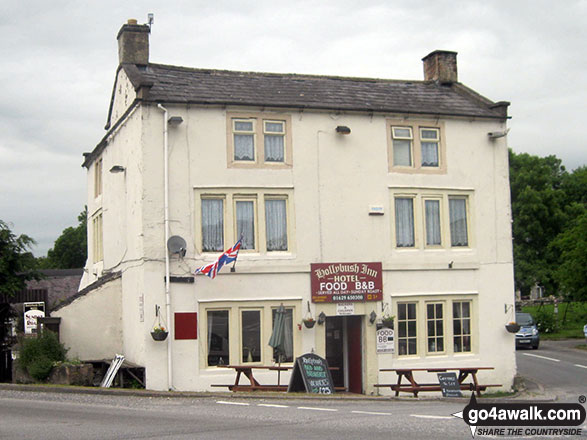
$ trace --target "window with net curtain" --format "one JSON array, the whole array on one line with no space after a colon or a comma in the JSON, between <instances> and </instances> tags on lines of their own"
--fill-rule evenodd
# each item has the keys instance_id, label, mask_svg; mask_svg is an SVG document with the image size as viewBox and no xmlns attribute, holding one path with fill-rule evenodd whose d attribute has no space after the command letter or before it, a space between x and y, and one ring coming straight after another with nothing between
<instances>
[{"instance_id":1,"label":"window with net curtain","mask_svg":"<svg viewBox=\"0 0 587 440\"><path fill-rule=\"evenodd\" d=\"M234 142L234 160L239 161L255 161L255 127L254 120L233 120Z\"/></svg>"},{"instance_id":2,"label":"window with net curtain","mask_svg":"<svg viewBox=\"0 0 587 440\"><path fill-rule=\"evenodd\" d=\"M287 208L285 199L270 198L265 199L266 241L267 251L288 251L287 223Z\"/></svg>"},{"instance_id":3,"label":"window with net curtain","mask_svg":"<svg viewBox=\"0 0 587 440\"><path fill-rule=\"evenodd\" d=\"M251 250L255 249L255 205L254 201L244 200L238 201L237 199L236 204L237 237L237 239L242 237L241 249L246 250Z\"/></svg>"},{"instance_id":4,"label":"window with net curtain","mask_svg":"<svg viewBox=\"0 0 587 440\"><path fill-rule=\"evenodd\" d=\"M202 247L204 252L209 252L224 251L224 203L223 199L205 198L201 200L202 236Z\"/></svg>"},{"instance_id":5,"label":"window with net curtain","mask_svg":"<svg viewBox=\"0 0 587 440\"><path fill-rule=\"evenodd\" d=\"M396 243L397 247L414 247L415 243L414 223L413 198L403 198L399 197L395 199L395 209Z\"/></svg>"},{"instance_id":6,"label":"window with net curtain","mask_svg":"<svg viewBox=\"0 0 587 440\"><path fill-rule=\"evenodd\" d=\"M467 210L467 200L464 198L449 198L450 234L451 232L451 245L456 247L461 246L468 246Z\"/></svg>"},{"instance_id":7,"label":"window with net curtain","mask_svg":"<svg viewBox=\"0 0 587 440\"><path fill-rule=\"evenodd\" d=\"M264 121L264 160L267 162L284 162L285 152L285 122L281 121Z\"/></svg>"},{"instance_id":8,"label":"window with net curtain","mask_svg":"<svg viewBox=\"0 0 587 440\"><path fill-rule=\"evenodd\" d=\"M424 128L420 130L420 134L422 167L439 167L439 130L432 128Z\"/></svg>"},{"instance_id":9,"label":"window with net curtain","mask_svg":"<svg viewBox=\"0 0 587 440\"><path fill-rule=\"evenodd\" d=\"M440 200L425 200L425 216L426 238L426 245L429 246L441 245L441 237L440 214Z\"/></svg>"}]
</instances>

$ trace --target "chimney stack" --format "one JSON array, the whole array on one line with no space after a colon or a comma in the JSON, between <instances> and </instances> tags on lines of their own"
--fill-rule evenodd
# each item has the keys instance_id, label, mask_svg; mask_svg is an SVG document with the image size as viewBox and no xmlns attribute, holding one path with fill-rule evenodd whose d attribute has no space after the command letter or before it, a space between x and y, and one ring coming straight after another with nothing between
<instances>
[{"instance_id":1,"label":"chimney stack","mask_svg":"<svg viewBox=\"0 0 587 440\"><path fill-rule=\"evenodd\" d=\"M149 61L149 39L150 27L147 25L138 25L136 19L129 19L127 23L122 26L117 36L119 53L119 63L122 64L124 63L140 65L147 65Z\"/></svg>"},{"instance_id":2,"label":"chimney stack","mask_svg":"<svg viewBox=\"0 0 587 440\"><path fill-rule=\"evenodd\" d=\"M454 82L458 82L457 67L457 52L445 51L441 50L437 50L432 52L422 59L424 66L424 79L427 81L437 81L441 83L449 84Z\"/></svg>"}]
</instances>

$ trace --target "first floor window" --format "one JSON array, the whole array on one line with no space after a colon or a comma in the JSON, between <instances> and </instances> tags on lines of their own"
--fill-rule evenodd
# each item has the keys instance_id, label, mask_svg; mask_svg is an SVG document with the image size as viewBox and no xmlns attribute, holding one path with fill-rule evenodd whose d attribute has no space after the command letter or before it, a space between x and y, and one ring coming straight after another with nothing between
<instances>
[{"instance_id":1,"label":"first floor window","mask_svg":"<svg viewBox=\"0 0 587 440\"><path fill-rule=\"evenodd\" d=\"M455 301L453 304L453 326L454 348L454 352L471 352L471 306L469 301Z\"/></svg>"},{"instance_id":2,"label":"first floor window","mask_svg":"<svg viewBox=\"0 0 587 440\"><path fill-rule=\"evenodd\" d=\"M429 246L437 245L441 245L440 213L440 200L425 200L425 216L426 238L426 245Z\"/></svg>"},{"instance_id":3,"label":"first floor window","mask_svg":"<svg viewBox=\"0 0 587 440\"><path fill-rule=\"evenodd\" d=\"M417 303L398 303L398 355L413 355L417 354Z\"/></svg>"},{"instance_id":4,"label":"first floor window","mask_svg":"<svg viewBox=\"0 0 587 440\"><path fill-rule=\"evenodd\" d=\"M392 127L393 151L393 166L412 166L412 144L413 140L412 129L409 127Z\"/></svg>"},{"instance_id":5,"label":"first floor window","mask_svg":"<svg viewBox=\"0 0 587 440\"><path fill-rule=\"evenodd\" d=\"M413 198L395 198L395 215L396 237L396 241L397 247L414 247L415 243L414 224Z\"/></svg>"},{"instance_id":6,"label":"first floor window","mask_svg":"<svg viewBox=\"0 0 587 440\"><path fill-rule=\"evenodd\" d=\"M442 352L444 351L444 347L443 304L441 303L430 303L426 305L427 323L427 345L429 353Z\"/></svg>"},{"instance_id":7,"label":"first floor window","mask_svg":"<svg viewBox=\"0 0 587 440\"><path fill-rule=\"evenodd\" d=\"M223 199L207 198L202 199L201 211L202 227L202 245L203 251L208 252L223 251L224 247L224 210Z\"/></svg>"},{"instance_id":8,"label":"first floor window","mask_svg":"<svg viewBox=\"0 0 587 440\"><path fill-rule=\"evenodd\" d=\"M101 212L94 216L92 220L93 232L93 263L98 262L103 260L103 217Z\"/></svg>"},{"instance_id":9,"label":"first floor window","mask_svg":"<svg viewBox=\"0 0 587 440\"><path fill-rule=\"evenodd\" d=\"M218 311L207 311L207 345L208 351L207 366L213 366L230 364L229 347L229 310L220 310Z\"/></svg>"},{"instance_id":10,"label":"first floor window","mask_svg":"<svg viewBox=\"0 0 587 440\"><path fill-rule=\"evenodd\" d=\"M285 199L274 199L270 198L265 200L266 237L267 247L267 251L288 251L287 230L287 208Z\"/></svg>"},{"instance_id":11,"label":"first floor window","mask_svg":"<svg viewBox=\"0 0 587 440\"><path fill-rule=\"evenodd\" d=\"M293 362L293 309L287 308L285 311L284 321L285 319L284 332L284 337L283 350L280 354L274 348L273 353L273 359L275 363L284 362ZM274 328L275 324L276 315L277 309L272 309L272 329ZM279 360L279 354L282 357Z\"/></svg>"},{"instance_id":12,"label":"first floor window","mask_svg":"<svg viewBox=\"0 0 587 440\"><path fill-rule=\"evenodd\" d=\"M466 198L449 198L450 231L451 237L451 246L468 246L467 210L466 202Z\"/></svg>"},{"instance_id":13,"label":"first floor window","mask_svg":"<svg viewBox=\"0 0 587 440\"><path fill-rule=\"evenodd\" d=\"M250 311L242 311L241 318L241 326L242 345L241 349L242 353L242 363L261 362L261 312L258 310L252 310Z\"/></svg>"},{"instance_id":14,"label":"first floor window","mask_svg":"<svg viewBox=\"0 0 587 440\"><path fill-rule=\"evenodd\" d=\"M255 203L252 201L236 201L237 238L242 238L241 249L246 250L255 249Z\"/></svg>"}]
</instances>

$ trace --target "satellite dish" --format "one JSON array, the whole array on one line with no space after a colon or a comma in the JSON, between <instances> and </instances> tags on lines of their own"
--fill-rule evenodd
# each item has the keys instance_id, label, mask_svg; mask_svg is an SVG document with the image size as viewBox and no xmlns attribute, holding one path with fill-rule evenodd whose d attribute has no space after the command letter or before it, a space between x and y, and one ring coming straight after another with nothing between
<instances>
[{"instance_id":1,"label":"satellite dish","mask_svg":"<svg viewBox=\"0 0 587 440\"><path fill-rule=\"evenodd\" d=\"M174 254L178 254L182 257L186 255L187 242L181 237L176 235L170 237L167 242L167 246L169 253Z\"/></svg>"}]
</instances>

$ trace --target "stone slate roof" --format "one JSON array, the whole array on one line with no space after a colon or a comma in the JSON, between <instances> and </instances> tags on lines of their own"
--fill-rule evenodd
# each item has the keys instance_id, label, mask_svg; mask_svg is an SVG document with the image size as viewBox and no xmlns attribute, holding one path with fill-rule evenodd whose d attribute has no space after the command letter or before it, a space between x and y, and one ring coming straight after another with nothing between
<instances>
[{"instance_id":1,"label":"stone slate roof","mask_svg":"<svg viewBox=\"0 0 587 440\"><path fill-rule=\"evenodd\" d=\"M156 64L140 67L126 64L122 66L135 87L145 86L150 89L143 96L143 101L174 103L259 106L335 110L424 114L455 116L467 116L502 119L506 117L502 103L495 104L459 83L443 84L430 81L411 81L323 76L245 72L189 68Z\"/></svg>"}]
</instances>

